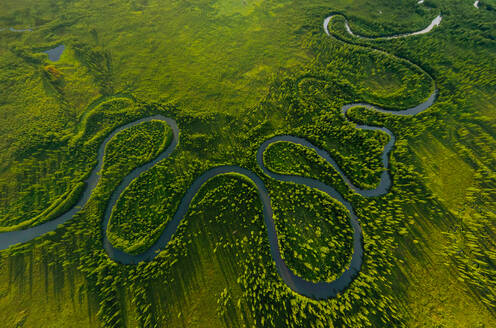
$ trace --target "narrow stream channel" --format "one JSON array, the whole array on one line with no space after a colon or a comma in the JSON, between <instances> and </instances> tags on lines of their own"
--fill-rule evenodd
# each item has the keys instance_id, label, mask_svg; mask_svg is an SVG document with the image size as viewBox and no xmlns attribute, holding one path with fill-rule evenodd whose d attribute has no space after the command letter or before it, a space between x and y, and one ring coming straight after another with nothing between
<instances>
[{"instance_id":1,"label":"narrow stream channel","mask_svg":"<svg viewBox=\"0 0 496 328\"><path fill-rule=\"evenodd\" d=\"M107 228L116 202L129 184L141 174L171 155L179 142L179 129L175 120L161 115L154 115L121 126L107 136L98 149L98 163L85 181L86 186L81 198L75 206L54 220L23 230L0 233L0 249L5 249L15 244L23 243L55 230L60 225L71 219L89 200L100 179L106 145L119 132L136 125L154 120L165 121L173 130L173 139L169 147L151 161L135 169L125 177L113 192L107 204L102 225L103 247L111 259L124 264L134 264L144 261L150 261L169 243L181 221L186 215L192 200L203 184L210 179L219 175L233 173L242 174L253 182L256 187L263 206L264 219L272 257L282 279L293 291L313 299L326 299L335 297L349 286L360 272L363 260L363 236L359 221L351 204L337 191L332 187L314 179L298 176L277 174L269 170L263 162L263 153L272 143L282 141L291 142L312 149L337 170L346 184L355 192L365 197L373 197L383 195L388 192L391 186L391 178L389 174L389 155L395 144L395 136L390 130L381 126L355 125L357 129L376 130L389 134L390 139L382 153L383 171L380 182L376 188L369 190L364 190L354 186L350 180L328 152L315 146L305 139L288 135L281 135L268 139L260 146L256 155L256 160L263 173L272 179L304 185L322 191L343 205L348 210L353 231L353 253L348 267L338 278L330 282L312 282L299 277L289 269L281 256L272 210L270 196L262 179L252 171L236 166L223 166L215 167L205 172L196 179L185 193L173 218L167 225L159 238L148 250L138 255L128 254L112 246L107 236ZM412 108L401 110L389 110L367 103L354 103L344 105L340 110L348 121L348 111L355 107L365 107L372 110L391 115L413 116L429 108L436 100L438 93L436 88L426 101ZM421 31L393 36L382 37L388 39L426 33L441 22L441 16L437 16L428 27ZM329 35L328 24L335 15L324 19L324 30ZM346 20L347 31L354 36L348 25Z\"/></svg>"}]
</instances>

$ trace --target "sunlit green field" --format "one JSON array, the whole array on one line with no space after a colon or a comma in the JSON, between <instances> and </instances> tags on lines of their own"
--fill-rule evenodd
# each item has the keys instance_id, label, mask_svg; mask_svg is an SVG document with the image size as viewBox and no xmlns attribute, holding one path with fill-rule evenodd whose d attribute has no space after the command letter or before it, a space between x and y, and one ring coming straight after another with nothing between
<instances>
[{"instance_id":1,"label":"sunlit green field","mask_svg":"<svg viewBox=\"0 0 496 328\"><path fill-rule=\"evenodd\" d=\"M107 231L113 246L135 254L150 248L172 218L185 191L207 169L221 165L237 165L251 170L264 180L272 200L282 256L292 271L310 281L331 281L345 270L351 255L352 232L345 209L330 197L304 186L277 181L263 174L254 157L261 143L273 136L287 134L304 138L329 152L356 187L375 188L382 171L381 153L389 138L383 132L360 130L340 113L341 105L364 101L395 110L413 107L427 99L436 86L440 96L430 109L414 117L397 117L357 107L349 114L355 123L385 126L397 137L391 156L392 189L382 197L364 198L348 189L334 169L310 150L288 143L273 144L264 155L266 165L274 172L311 177L336 188L353 205L363 228L365 257L360 274L345 292L333 299L318 301L296 294L282 281L272 260L259 198L251 182L235 174L222 175L206 183L195 197L184 220L168 246L153 261L128 266L111 261L102 247L102 219L112 191L130 171L155 157L171 140L171 128L160 122L144 123L117 134L107 147L102 178L84 209L64 226L40 238L0 252L0 318L7 327L496 327L496 65L496 1L483 0L477 9L470 0L380 1L355 0L306 1L222 0L216 1L100 0L3 0L0 4L0 233L35 226L59 216L79 198L83 182L96 162L98 145L118 126L158 113L176 119L180 130L180 142L173 154L133 181L118 200ZM363 40L348 36L341 17L330 24L333 36L324 34L323 19L333 13L345 14L352 30L367 37L419 31L441 13L443 22L428 34L396 40ZM44 51L62 44L66 47L59 61L51 62ZM33 31L11 32L10 27Z\"/></svg>"}]
</instances>

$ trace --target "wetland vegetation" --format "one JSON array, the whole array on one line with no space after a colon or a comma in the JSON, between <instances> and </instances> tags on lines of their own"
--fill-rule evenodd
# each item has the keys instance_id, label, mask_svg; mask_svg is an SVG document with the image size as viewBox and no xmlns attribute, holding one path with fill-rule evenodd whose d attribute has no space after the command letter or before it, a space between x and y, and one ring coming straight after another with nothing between
<instances>
[{"instance_id":1,"label":"wetland vegetation","mask_svg":"<svg viewBox=\"0 0 496 328\"><path fill-rule=\"evenodd\" d=\"M101 143L119 127L156 114L175 119L180 131L179 142L172 152L134 179L119 196L105 231L101 231L110 198L129 173L160 156L173 142L173 127L158 119L130 126L114 135L106 145L101 176L84 207L61 227L30 241L0 251L0 314L7 327L252 327L491 327L496 325L496 201L496 66L496 2L489 0L474 3L460 0L392 1L202 1L185 2L146 0L104 1L21 1L6 1L0 6L0 234L21 231L51 222L78 202L86 190L84 183L97 163ZM311 178L337 190L352 206L361 225L364 255L359 274L337 296L318 301L294 291L284 280L274 260L258 186L244 174L218 174L200 186L170 241L151 260L132 265L119 263L105 251L105 235L114 248L136 255L149 249L171 222L188 188L206 171L219 166L242 167L260 178L269 193L281 257L292 272L309 282L333 282L349 267L354 247L349 211L338 201L315 188L271 178L256 159L261 144L280 134L296 136L327 152L353 185L361 189L376 189L384 171L391 175L391 188L376 197L365 197L351 189L337 169L311 149L288 141L273 142L263 153L264 166L273 173ZM400 116L359 105L343 113L344 104L367 103L393 111L413 107L427 100L436 88L439 92L433 106L414 116ZM389 40L373 38L422 30L440 13L443 22L425 34ZM359 126L386 127L396 139L385 171L382 156L391 136L383 131L364 129ZM63 44L66 48L56 62L43 52ZM329 36L322 27L325 17L335 15L329 22ZM345 18L354 33L368 38L353 37L346 29Z\"/></svg>"}]
</instances>

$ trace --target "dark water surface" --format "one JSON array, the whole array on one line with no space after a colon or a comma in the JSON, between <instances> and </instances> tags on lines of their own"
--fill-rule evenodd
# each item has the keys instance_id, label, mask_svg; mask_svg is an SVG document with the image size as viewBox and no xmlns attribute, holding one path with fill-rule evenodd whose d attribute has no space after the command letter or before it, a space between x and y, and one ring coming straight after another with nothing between
<instances>
[{"instance_id":1,"label":"dark water surface","mask_svg":"<svg viewBox=\"0 0 496 328\"><path fill-rule=\"evenodd\" d=\"M48 54L49 60L55 62L57 62L60 58L65 49L65 47L64 45L60 45L56 47L48 50L43 52L47 54Z\"/></svg>"}]
</instances>

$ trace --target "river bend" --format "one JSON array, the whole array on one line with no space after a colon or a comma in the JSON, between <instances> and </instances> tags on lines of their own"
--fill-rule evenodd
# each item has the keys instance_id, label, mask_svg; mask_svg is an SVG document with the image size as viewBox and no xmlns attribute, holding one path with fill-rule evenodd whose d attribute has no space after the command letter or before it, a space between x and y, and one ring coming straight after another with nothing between
<instances>
[{"instance_id":1,"label":"river bend","mask_svg":"<svg viewBox=\"0 0 496 328\"><path fill-rule=\"evenodd\" d=\"M56 219L24 230L0 233L0 249L5 249L13 245L26 242L52 231L75 216L88 201L101 176L106 144L119 132L136 125L158 119L168 124L173 131L171 144L153 160L135 169L125 177L112 193L106 207L102 225L103 247L110 258L124 264L136 264L140 262L153 260L168 244L188 210L192 200L204 183L219 175L233 173L241 174L253 182L263 206L263 214L272 257L282 280L295 292L313 299L327 299L335 297L349 286L360 272L364 256L362 230L352 205L334 188L312 178L274 173L265 166L263 159L264 151L273 143L283 141L294 143L314 150L338 172L345 183L351 190L365 197L381 196L389 191L392 182L389 172L389 155L395 144L395 135L383 126L355 125L359 129L374 130L381 131L389 135L389 140L383 149L382 158L383 169L380 182L376 188L368 190L356 187L350 180L328 152L314 145L305 139L289 135L280 135L266 140L259 148L256 155L256 161L264 174L275 180L299 184L322 191L343 205L349 212L350 224L353 229L353 251L350 263L343 273L333 281L312 282L298 276L290 270L282 258L269 194L262 179L252 171L238 166L220 166L209 169L197 178L185 193L172 219L167 225L156 242L143 253L136 255L129 254L112 246L107 235L107 228L116 202L129 184L141 174L171 155L179 142L179 129L175 120L161 115L154 115L120 126L108 135L98 148L97 165L93 168L85 182L85 189L77 204ZM428 99L412 108L401 110L390 110L366 103L345 104L340 110L348 122L348 111L355 107L365 107L371 110L392 115L412 116L424 111L435 102L438 93L435 89ZM439 15L427 28L421 31L382 38L388 39L427 33L442 20ZM335 15L324 19L324 30L329 35L328 24ZM356 35L351 31L346 20L347 31L352 35Z\"/></svg>"},{"instance_id":2,"label":"river bend","mask_svg":"<svg viewBox=\"0 0 496 328\"><path fill-rule=\"evenodd\" d=\"M347 31L350 35L361 39L370 40L383 40L403 38L418 35L429 33L433 28L440 25L442 18L441 14L435 17L429 25L423 29L418 31L401 34L392 35L388 36L381 36L371 37L363 36L356 34L352 31L347 18L341 14L337 14L326 17L323 23L324 30L328 36L330 34L328 26L332 19L338 16L343 16L345 20L345 27Z\"/></svg>"}]
</instances>

